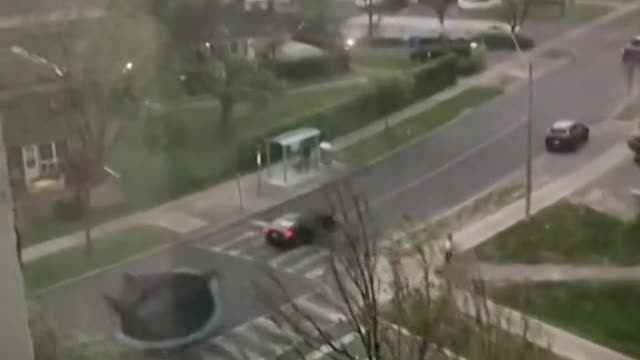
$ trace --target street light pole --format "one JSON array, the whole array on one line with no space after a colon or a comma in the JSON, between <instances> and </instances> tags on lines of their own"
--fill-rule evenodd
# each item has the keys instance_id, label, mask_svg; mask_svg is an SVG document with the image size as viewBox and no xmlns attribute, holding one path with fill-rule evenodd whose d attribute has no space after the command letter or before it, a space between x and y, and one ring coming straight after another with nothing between
<instances>
[{"instance_id":1,"label":"street light pole","mask_svg":"<svg viewBox=\"0 0 640 360\"><path fill-rule=\"evenodd\" d=\"M532 178L532 135L533 119L532 115L533 109L533 66L531 62L528 63L528 100L527 119L526 164L526 183L525 216L527 219L530 217L531 209Z\"/></svg>"}]
</instances>

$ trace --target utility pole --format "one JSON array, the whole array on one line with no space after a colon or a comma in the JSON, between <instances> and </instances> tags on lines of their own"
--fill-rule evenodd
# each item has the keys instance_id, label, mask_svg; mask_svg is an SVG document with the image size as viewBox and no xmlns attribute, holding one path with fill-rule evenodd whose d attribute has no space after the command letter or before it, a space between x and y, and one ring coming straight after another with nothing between
<instances>
[{"instance_id":1,"label":"utility pole","mask_svg":"<svg viewBox=\"0 0 640 360\"><path fill-rule=\"evenodd\" d=\"M525 209L525 217L529 220L531 209L532 181L532 132L533 128L532 124L533 120L532 118L533 104L533 66L531 62L529 62L528 69L528 98L527 121L527 130L526 153L526 185L525 192L526 190Z\"/></svg>"}]
</instances>

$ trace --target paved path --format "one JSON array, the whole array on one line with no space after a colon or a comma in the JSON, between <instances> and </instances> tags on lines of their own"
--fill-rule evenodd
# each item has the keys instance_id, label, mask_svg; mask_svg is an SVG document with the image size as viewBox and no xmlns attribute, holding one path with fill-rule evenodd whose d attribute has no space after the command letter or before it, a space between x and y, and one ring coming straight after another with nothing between
<instances>
[{"instance_id":1,"label":"paved path","mask_svg":"<svg viewBox=\"0 0 640 360\"><path fill-rule=\"evenodd\" d=\"M472 277L492 282L501 282L505 281L524 282L561 281L584 280L627 280L640 279L640 266L629 267L601 266L560 265L552 264L531 265L521 264L507 264L503 265L488 263L471 264L466 270Z\"/></svg>"}]
</instances>

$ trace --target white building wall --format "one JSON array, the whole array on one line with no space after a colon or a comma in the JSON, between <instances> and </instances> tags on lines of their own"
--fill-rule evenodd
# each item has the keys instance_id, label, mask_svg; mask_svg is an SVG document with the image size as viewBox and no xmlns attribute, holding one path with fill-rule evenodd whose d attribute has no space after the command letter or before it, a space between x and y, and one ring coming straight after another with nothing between
<instances>
[{"instance_id":1,"label":"white building wall","mask_svg":"<svg viewBox=\"0 0 640 360\"><path fill-rule=\"evenodd\" d=\"M18 263L16 248L16 242L13 225L13 208L11 190L9 186L6 159L6 153L3 140L2 125L2 119L0 116L0 358L9 360L34 360L32 344L28 324L28 318L24 292L22 273Z\"/></svg>"}]
</instances>

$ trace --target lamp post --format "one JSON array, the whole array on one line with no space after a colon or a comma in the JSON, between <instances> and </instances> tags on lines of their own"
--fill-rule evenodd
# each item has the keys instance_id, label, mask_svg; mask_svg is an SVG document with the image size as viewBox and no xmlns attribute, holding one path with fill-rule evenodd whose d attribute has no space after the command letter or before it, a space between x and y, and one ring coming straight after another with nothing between
<instances>
[{"instance_id":1,"label":"lamp post","mask_svg":"<svg viewBox=\"0 0 640 360\"><path fill-rule=\"evenodd\" d=\"M508 34L513 42L516 49L523 62L528 65L527 77L528 87L527 116L526 149L525 153L526 159L525 186L525 216L527 219L530 217L531 209L532 181L532 142L533 120L533 65L530 58L527 58L520 47L513 33L502 30L504 32Z\"/></svg>"}]
</instances>

